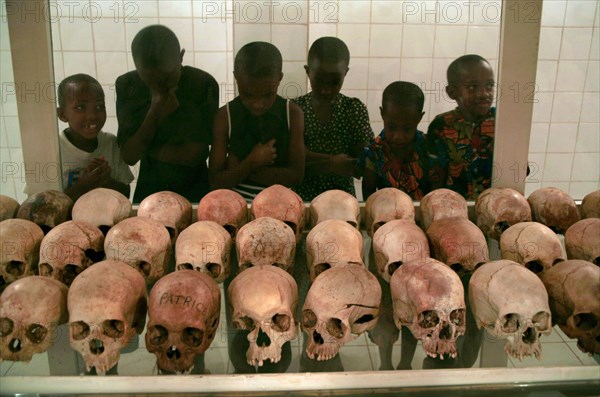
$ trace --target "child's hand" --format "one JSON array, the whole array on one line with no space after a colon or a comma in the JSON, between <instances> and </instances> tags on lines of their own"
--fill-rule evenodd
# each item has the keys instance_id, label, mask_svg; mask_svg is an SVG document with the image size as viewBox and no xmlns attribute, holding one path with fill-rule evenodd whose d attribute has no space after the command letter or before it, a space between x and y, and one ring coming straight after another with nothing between
<instances>
[{"instance_id":1,"label":"child's hand","mask_svg":"<svg viewBox=\"0 0 600 397\"><path fill-rule=\"evenodd\" d=\"M330 171L338 175L349 177L354 176L355 172L355 167L357 159L343 153L331 156L330 165Z\"/></svg>"},{"instance_id":2,"label":"child's hand","mask_svg":"<svg viewBox=\"0 0 600 397\"><path fill-rule=\"evenodd\" d=\"M91 161L81 174L79 178L79 182L90 188L94 188L102 186L109 182L111 173L111 168L107 161L102 157Z\"/></svg>"},{"instance_id":3,"label":"child's hand","mask_svg":"<svg viewBox=\"0 0 600 397\"><path fill-rule=\"evenodd\" d=\"M277 156L276 151L275 145L276 139L272 139L264 144L259 143L255 145L251 152L249 156L250 159L257 167L274 164Z\"/></svg>"}]
</instances>

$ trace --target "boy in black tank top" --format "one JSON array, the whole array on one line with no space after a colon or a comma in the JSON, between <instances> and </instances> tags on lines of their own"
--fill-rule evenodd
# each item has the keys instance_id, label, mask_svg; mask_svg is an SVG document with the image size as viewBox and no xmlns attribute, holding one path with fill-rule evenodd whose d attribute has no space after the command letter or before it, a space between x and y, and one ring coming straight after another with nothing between
<instances>
[{"instance_id":1,"label":"boy in black tank top","mask_svg":"<svg viewBox=\"0 0 600 397\"><path fill-rule=\"evenodd\" d=\"M236 56L234 64L234 75L238 86L239 96L218 110L214 123L212 144L209 162L209 176L212 189L229 188L235 190L248 200L252 200L255 195L267 186L278 184L290 187L299 184L303 178L305 153L303 139L303 114L298 106L277 95L277 90L282 78L282 57L276 47L267 42L252 42L242 47Z\"/></svg>"}]
</instances>

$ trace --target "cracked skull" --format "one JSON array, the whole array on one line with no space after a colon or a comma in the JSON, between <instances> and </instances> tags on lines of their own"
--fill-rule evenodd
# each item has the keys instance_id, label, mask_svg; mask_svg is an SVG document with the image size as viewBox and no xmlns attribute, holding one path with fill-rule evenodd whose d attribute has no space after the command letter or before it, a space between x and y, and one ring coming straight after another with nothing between
<instances>
[{"instance_id":1,"label":"cracked skull","mask_svg":"<svg viewBox=\"0 0 600 397\"><path fill-rule=\"evenodd\" d=\"M105 235L112 226L129 217L132 209L131 203L127 197L115 190L104 188L96 188L82 195L75 203L73 207L72 216L73 220L84 221L99 228Z\"/></svg>"},{"instance_id":2,"label":"cracked skull","mask_svg":"<svg viewBox=\"0 0 600 397\"><path fill-rule=\"evenodd\" d=\"M360 229L360 221L361 217L359 204L356 198L352 195L344 191L335 189L326 191L318 195L311 201L309 210L311 227L313 227L324 220L331 219L340 219L346 221L354 227Z\"/></svg>"},{"instance_id":3,"label":"cracked skull","mask_svg":"<svg viewBox=\"0 0 600 397\"><path fill-rule=\"evenodd\" d=\"M525 197L515 190L510 188L490 188L483 191L477 198L475 206L475 210L477 217L477 225L486 236L499 241L502 233L509 227L517 223L531 221L531 210L528 202Z\"/></svg>"},{"instance_id":4,"label":"cracked skull","mask_svg":"<svg viewBox=\"0 0 600 397\"><path fill-rule=\"evenodd\" d=\"M421 225L424 231L427 231L432 222L436 220L451 217L451 218L458 217L468 219L468 212L466 200L458 193L448 189L442 188L432 191L424 196L420 203L420 213Z\"/></svg>"},{"instance_id":5,"label":"cracked skull","mask_svg":"<svg viewBox=\"0 0 600 397\"><path fill-rule=\"evenodd\" d=\"M39 225L45 233L54 227L70 219L73 206L73 202L69 196L61 192L53 190L46 190L32 195L21 204L17 213L17 218L29 220Z\"/></svg>"},{"instance_id":6,"label":"cracked skull","mask_svg":"<svg viewBox=\"0 0 600 397\"><path fill-rule=\"evenodd\" d=\"M198 221L206 220L215 222L224 227L230 234L234 239L238 230L248 222L248 211L247 204L243 197L238 193L229 189L218 189L211 192L204 196L198 205L197 214Z\"/></svg>"},{"instance_id":7,"label":"cracked skull","mask_svg":"<svg viewBox=\"0 0 600 397\"><path fill-rule=\"evenodd\" d=\"M300 241L304 227L305 221L305 207L301 197L290 189L280 185L273 185L266 188L256 195L251 204L251 214L254 219L262 217L271 217L282 221L292 228L296 237L296 242Z\"/></svg>"},{"instance_id":8,"label":"cracked skull","mask_svg":"<svg viewBox=\"0 0 600 397\"><path fill-rule=\"evenodd\" d=\"M414 222L415 216L415 211L412 199L407 194L396 188L383 188L370 195L365 204L365 227L369 236L373 237L374 233L387 222L392 220L401 219Z\"/></svg>"},{"instance_id":9,"label":"cracked skull","mask_svg":"<svg viewBox=\"0 0 600 397\"><path fill-rule=\"evenodd\" d=\"M220 292L218 287L211 277L206 274L190 270L181 270L167 275L158 281L151 290L149 301L149 319L148 328L145 339L148 351L156 355L158 367L161 371L171 373L188 373L193 369L195 357L205 352L215 338L220 316Z\"/></svg>"},{"instance_id":10,"label":"cracked skull","mask_svg":"<svg viewBox=\"0 0 600 397\"><path fill-rule=\"evenodd\" d=\"M563 234L571 225L580 220L579 211L573 199L565 192L557 188L551 187L541 188L531 193L527 199L531 207L532 217L533 221L541 223L547 226L555 232Z\"/></svg>"},{"instance_id":11,"label":"cracked skull","mask_svg":"<svg viewBox=\"0 0 600 397\"><path fill-rule=\"evenodd\" d=\"M233 308L233 323L235 328L249 331L247 339L250 343L246 355L247 363L252 366L256 365L261 366L268 360L272 363L278 363L281 359L282 346L287 342L297 337L298 332L295 317L298 299L297 285L293 277L282 269L272 266L255 266L242 272L235 277L228 289L229 299Z\"/></svg>"},{"instance_id":12,"label":"cracked skull","mask_svg":"<svg viewBox=\"0 0 600 397\"><path fill-rule=\"evenodd\" d=\"M600 218L588 218L577 222L570 227L564 235L566 252L569 259L580 259L588 261L600 266Z\"/></svg>"},{"instance_id":13,"label":"cracked skull","mask_svg":"<svg viewBox=\"0 0 600 397\"><path fill-rule=\"evenodd\" d=\"M68 288L63 284L55 280L38 276L30 276L18 280L8 286L2 293L0 297L0 360L21 361L29 362L34 354L42 353L52 346L57 336L57 326L68 322L67 303Z\"/></svg>"},{"instance_id":14,"label":"cracked skull","mask_svg":"<svg viewBox=\"0 0 600 397\"><path fill-rule=\"evenodd\" d=\"M307 294L301 317L301 328L307 335L306 353L310 359L315 359L319 361L330 360L338 354L342 346L355 339L364 332L374 328L378 320L381 301L381 288L375 276L370 273L363 265L355 264L349 264L342 266L334 267L322 273L316 277Z\"/></svg>"},{"instance_id":15,"label":"cracked skull","mask_svg":"<svg viewBox=\"0 0 600 397\"><path fill-rule=\"evenodd\" d=\"M423 348L427 355L436 358L444 359L445 354L455 359L457 355L456 341L459 336L464 335L466 328L466 310L463 285L458 275L443 263L431 258L422 258L403 264L391 277L390 286L392 297L394 322L399 330L403 326L408 327L414 337L422 341Z\"/></svg>"},{"instance_id":16,"label":"cracked skull","mask_svg":"<svg viewBox=\"0 0 600 397\"><path fill-rule=\"evenodd\" d=\"M8 219L0 222L0 290L17 279L38 273L38 268L39 254L41 242L44 236L42 229L32 221L14 218L16 219Z\"/></svg>"},{"instance_id":17,"label":"cracked skull","mask_svg":"<svg viewBox=\"0 0 600 397\"><path fill-rule=\"evenodd\" d=\"M137 216L150 218L165 226L167 229L171 238L172 245L174 245L178 236L183 230L189 226L192 220L192 205L186 198L176 193L168 191L162 191L147 196L140 204L137 212Z\"/></svg>"},{"instance_id":18,"label":"cracked skull","mask_svg":"<svg viewBox=\"0 0 600 397\"><path fill-rule=\"evenodd\" d=\"M474 317L479 328L484 327L493 335L508 341L505 347L507 354L520 360L527 356L534 355L537 359L541 359L542 347L539 339L542 334L550 334L552 330L551 316L546 289L539 277L519 264L509 260L498 260L483 265L475 271L469 282L469 298Z\"/></svg>"}]
</instances>

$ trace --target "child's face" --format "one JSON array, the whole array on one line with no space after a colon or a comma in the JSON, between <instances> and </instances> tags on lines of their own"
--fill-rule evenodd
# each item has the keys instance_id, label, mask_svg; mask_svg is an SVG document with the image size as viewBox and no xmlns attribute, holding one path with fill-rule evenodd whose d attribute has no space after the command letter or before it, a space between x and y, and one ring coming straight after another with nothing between
<instances>
[{"instance_id":1,"label":"child's face","mask_svg":"<svg viewBox=\"0 0 600 397\"><path fill-rule=\"evenodd\" d=\"M75 134L81 138L88 140L95 139L106 122L106 118L105 99L101 87L94 84L68 84L67 89L64 108L58 108L58 115L60 120L69 124L69 129Z\"/></svg>"},{"instance_id":2,"label":"child's face","mask_svg":"<svg viewBox=\"0 0 600 397\"><path fill-rule=\"evenodd\" d=\"M487 62L480 62L469 64L462 68L459 74L459 78L456 85L447 86L447 91L450 97L456 101L459 108L467 118L472 119L480 118L486 115L493 104L495 83L493 70Z\"/></svg>"},{"instance_id":3,"label":"child's face","mask_svg":"<svg viewBox=\"0 0 600 397\"><path fill-rule=\"evenodd\" d=\"M341 90L345 77L349 69L346 63L343 61L336 63L324 63L318 60L314 60L304 67L306 71L311 85L313 95L316 99L324 101L332 101Z\"/></svg>"},{"instance_id":4,"label":"child's face","mask_svg":"<svg viewBox=\"0 0 600 397\"><path fill-rule=\"evenodd\" d=\"M176 64L172 66L164 68L153 68L139 67L137 70L141 79L151 91L163 94L169 93L178 87L179 82L181 75L181 64Z\"/></svg>"},{"instance_id":5,"label":"child's face","mask_svg":"<svg viewBox=\"0 0 600 397\"><path fill-rule=\"evenodd\" d=\"M259 116L267 112L273 105L276 99L278 87L283 76L282 74L278 77L262 77L258 78L248 76L244 73L234 73L238 87L239 95L243 105L254 115Z\"/></svg>"},{"instance_id":6,"label":"child's face","mask_svg":"<svg viewBox=\"0 0 600 397\"><path fill-rule=\"evenodd\" d=\"M425 113L418 110L417 106L403 106L389 102L384 104L380 109L384 125L385 139L388 143L393 151L397 151L409 147L415 137L418 125Z\"/></svg>"}]
</instances>

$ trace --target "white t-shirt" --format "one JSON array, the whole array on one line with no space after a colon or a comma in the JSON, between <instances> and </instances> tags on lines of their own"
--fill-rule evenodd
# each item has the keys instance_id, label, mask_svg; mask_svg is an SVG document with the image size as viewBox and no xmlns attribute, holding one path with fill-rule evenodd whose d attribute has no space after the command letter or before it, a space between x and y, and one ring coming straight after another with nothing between
<instances>
[{"instance_id":1,"label":"white t-shirt","mask_svg":"<svg viewBox=\"0 0 600 397\"><path fill-rule=\"evenodd\" d=\"M69 187L76 181L83 170L92 160L103 156L111 168L111 176L114 180L128 185L133 181L134 177L129 167L121 158L116 136L112 134L101 131L97 136L98 142L97 148L91 153L86 152L78 148L71 143L66 136L64 130L59 133L60 153L62 165L63 181L63 190Z\"/></svg>"}]
</instances>

